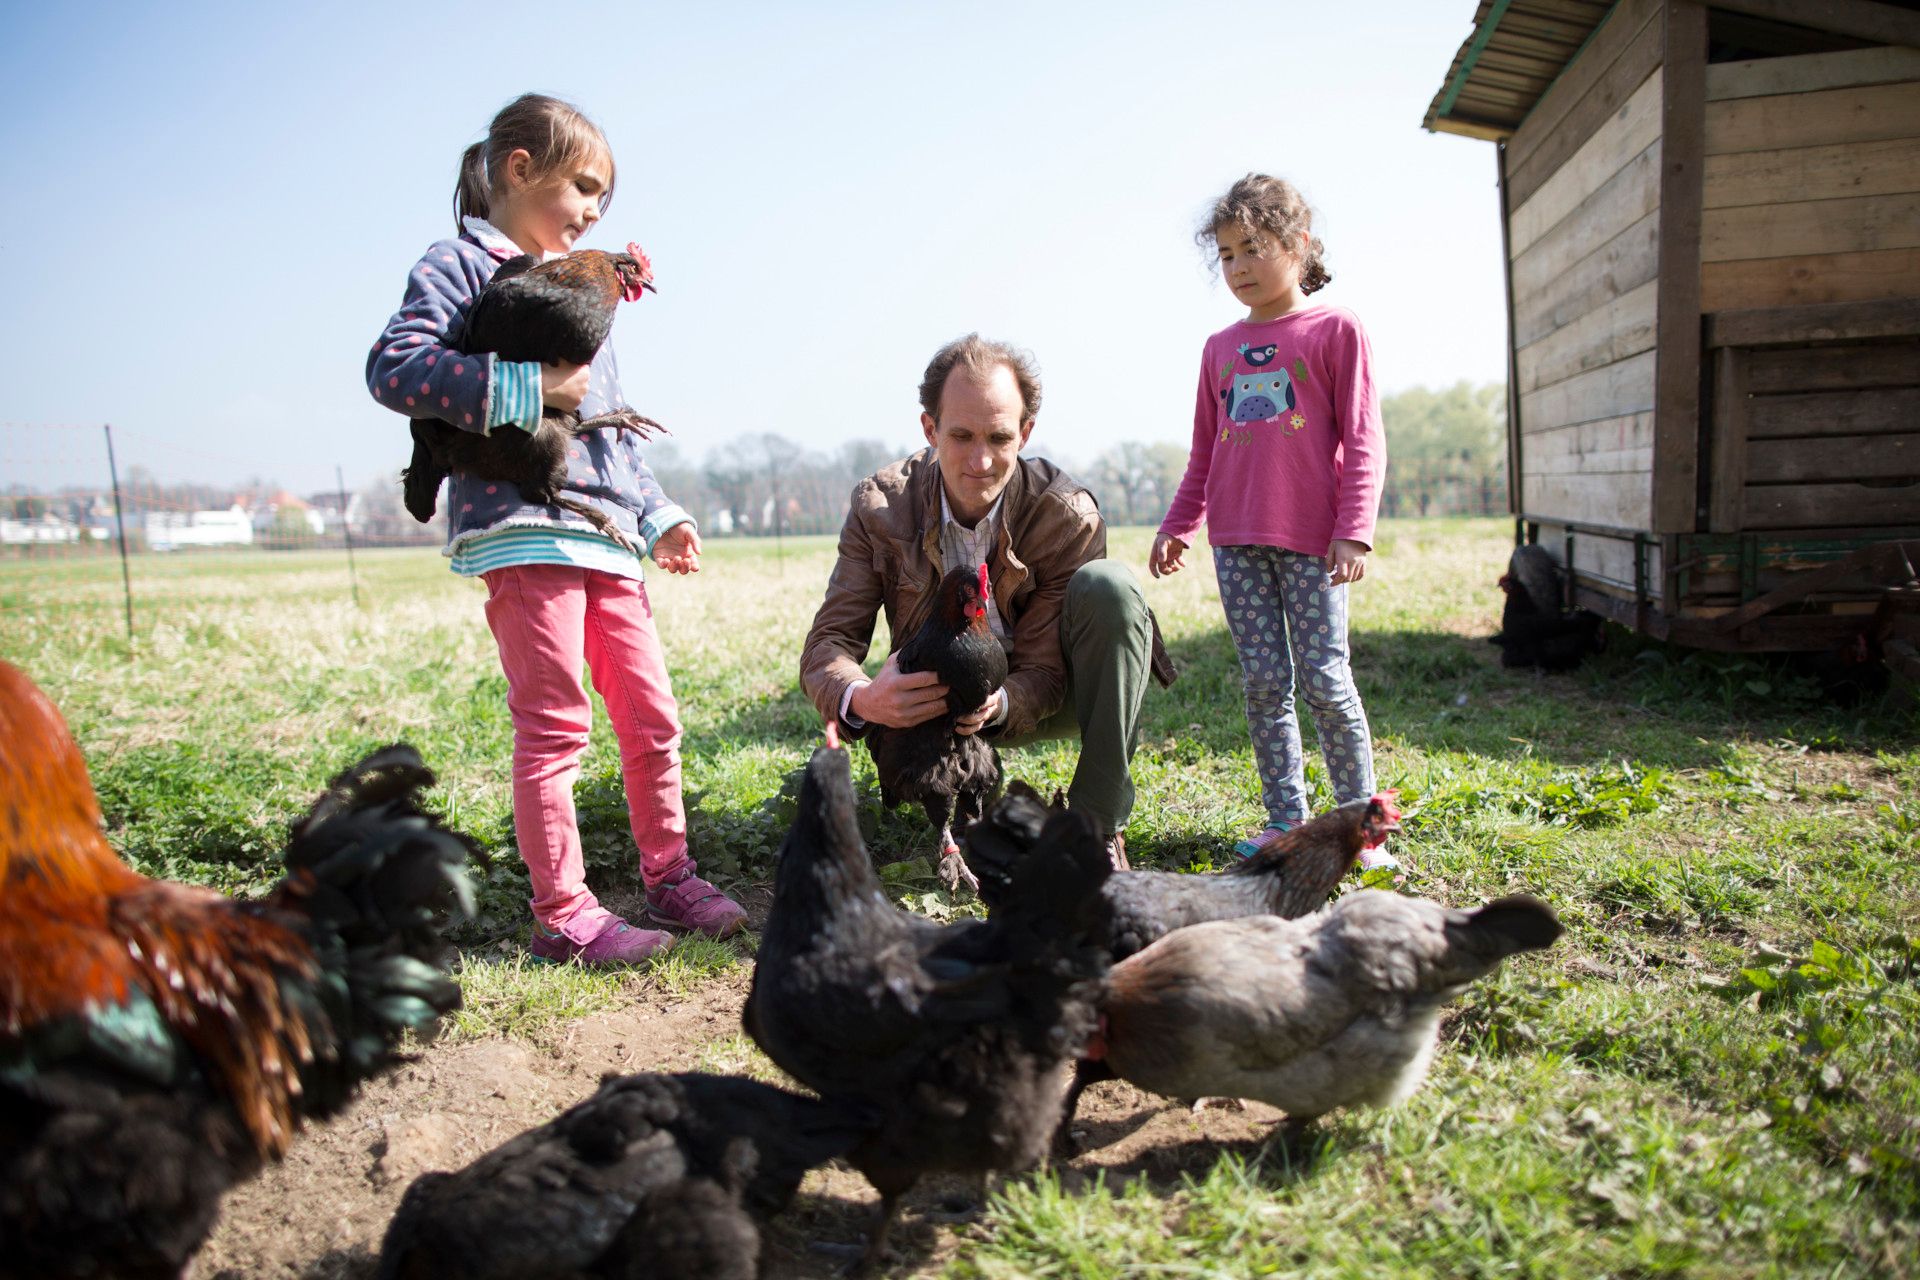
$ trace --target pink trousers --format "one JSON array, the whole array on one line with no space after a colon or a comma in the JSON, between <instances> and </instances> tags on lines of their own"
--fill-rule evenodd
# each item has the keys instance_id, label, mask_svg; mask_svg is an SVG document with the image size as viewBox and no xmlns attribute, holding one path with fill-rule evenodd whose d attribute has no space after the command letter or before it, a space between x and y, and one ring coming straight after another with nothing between
<instances>
[{"instance_id":1,"label":"pink trousers","mask_svg":"<svg viewBox=\"0 0 1920 1280\"><path fill-rule=\"evenodd\" d=\"M485 609L508 683L508 703L514 731L513 778L514 823L519 849L532 879L532 911L539 924L580 944L592 941L616 919L588 890L572 792L591 726L591 704L580 675L583 656L607 708L618 740L625 794L643 881L650 887L675 874L688 858L679 755L680 723L647 592L639 580L562 565L523 565L482 574L489 596Z\"/></svg>"}]
</instances>

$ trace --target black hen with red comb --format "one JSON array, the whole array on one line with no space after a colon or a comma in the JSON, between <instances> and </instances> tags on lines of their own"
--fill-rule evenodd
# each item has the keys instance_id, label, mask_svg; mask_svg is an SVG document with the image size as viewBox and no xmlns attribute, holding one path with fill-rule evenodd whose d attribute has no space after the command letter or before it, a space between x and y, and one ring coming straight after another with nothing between
<instances>
[{"instance_id":1,"label":"black hen with red comb","mask_svg":"<svg viewBox=\"0 0 1920 1280\"><path fill-rule=\"evenodd\" d=\"M526 254L503 263L469 307L448 345L466 354L490 354L512 362L590 364L609 335L617 306L654 289L651 265L636 244L622 254L585 249L543 263ZM526 502L554 506L581 516L602 533L639 554L629 538L592 505L562 495L569 443L579 435L602 428L634 431L644 438L660 425L628 408L584 420L576 413L548 408L534 433L500 429L484 435L426 417L412 420L413 455L402 476L406 509L423 524L433 517L442 481L453 472L514 484Z\"/></svg>"},{"instance_id":2,"label":"black hen with red comb","mask_svg":"<svg viewBox=\"0 0 1920 1280\"><path fill-rule=\"evenodd\" d=\"M963 881L978 888L960 855L952 831L980 818L1002 778L997 754L980 734L956 734L953 722L976 711L1007 680L1007 654L989 627L989 570L983 564L976 569L954 569L941 578L930 615L897 652L897 668L903 673L932 671L948 689L947 713L906 729L873 725L866 737L887 807L918 801L940 834L939 871L950 890Z\"/></svg>"}]
</instances>

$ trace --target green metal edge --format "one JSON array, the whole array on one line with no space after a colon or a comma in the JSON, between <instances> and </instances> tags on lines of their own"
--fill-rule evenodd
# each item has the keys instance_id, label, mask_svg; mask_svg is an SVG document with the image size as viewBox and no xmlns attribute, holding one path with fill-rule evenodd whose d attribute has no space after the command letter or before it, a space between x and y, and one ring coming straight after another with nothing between
<instances>
[{"instance_id":1,"label":"green metal edge","mask_svg":"<svg viewBox=\"0 0 1920 1280\"><path fill-rule=\"evenodd\" d=\"M1453 77L1435 114L1436 119L1446 117L1452 109L1470 73L1488 44L1499 22L1509 7L1512 0L1495 0L1486 20L1477 31L1467 50L1461 66Z\"/></svg>"},{"instance_id":2,"label":"green metal edge","mask_svg":"<svg viewBox=\"0 0 1920 1280\"><path fill-rule=\"evenodd\" d=\"M1545 86L1529 108L1527 113L1528 117L1553 89L1569 68L1577 62L1607 23L1611 21L1620 8L1620 0L1614 0L1607 11L1588 33L1586 37L1567 60L1563 64L1560 72ZM1519 124L1524 124L1527 117L1523 117Z\"/></svg>"},{"instance_id":3,"label":"green metal edge","mask_svg":"<svg viewBox=\"0 0 1920 1280\"><path fill-rule=\"evenodd\" d=\"M1447 118L1464 86L1465 81L1490 41L1496 27L1510 5L1511 0L1496 0L1486 22L1475 34L1462 65L1450 81L1446 92L1434 113L1434 119ZM1560 72L1542 90L1528 109L1528 116L1565 73L1584 53L1603 27L1615 16L1620 6L1619 0L1614 1L1563 65Z\"/></svg>"}]
</instances>

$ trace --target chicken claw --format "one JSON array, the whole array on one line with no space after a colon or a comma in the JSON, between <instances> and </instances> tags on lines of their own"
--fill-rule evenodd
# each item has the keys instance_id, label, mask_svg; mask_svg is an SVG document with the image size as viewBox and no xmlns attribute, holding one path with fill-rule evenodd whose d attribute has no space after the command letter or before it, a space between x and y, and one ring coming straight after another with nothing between
<instances>
[{"instance_id":1,"label":"chicken claw","mask_svg":"<svg viewBox=\"0 0 1920 1280\"><path fill-rule=\"evenodd\" d=\"M583 420L572 430L575 435L598 429L633 432L643 439L649 439L654 431L670 435L671 431L659 423L631 409L624 408L609 413Z\"/></svg>"},{"instance_id":2,"label":"chicken claw","mask_svg":"<svg viewBox=\"0 0 1920 1280\"><path fill-rule=\"evenodd\" d=\"M950 893L957 893L962 882L977 895L980 888L979 881L966 864L957 845L948 843L939 861L939 876Z\"/></svg>"}]
</instances>

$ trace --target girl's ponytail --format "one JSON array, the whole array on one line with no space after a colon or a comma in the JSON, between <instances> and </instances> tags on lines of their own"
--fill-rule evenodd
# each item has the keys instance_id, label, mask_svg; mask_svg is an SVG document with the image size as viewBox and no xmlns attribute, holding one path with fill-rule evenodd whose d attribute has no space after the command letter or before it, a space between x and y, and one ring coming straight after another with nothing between
<instances>
[{"instance_id":1,"label":"girl's ponytail","mask_svg":"<svg viewBox=\"0 0 1920 1280\"><path fill-rule=\"evenodd\" d=\"M456 234L463 229L465 217L488 218L490 206L490 195L485 154L487 144L484 140L470 145L463 153L460 163L454 203L456 222Z\"/></svg>"},{"instance_id":2,"label":"girl's ponytail","mask_svg":"<svg viewBox=\"0 0 1920 1280\"><path fill-rule=\"evenodd\" d=\"M1300 288L1303 293L1312 294L1330 283L1331 275L1324 263L1324 245L1320 239L1309 234L1306 238L1308 242L1303 258Z\"/></svg>"}]
</instances>

